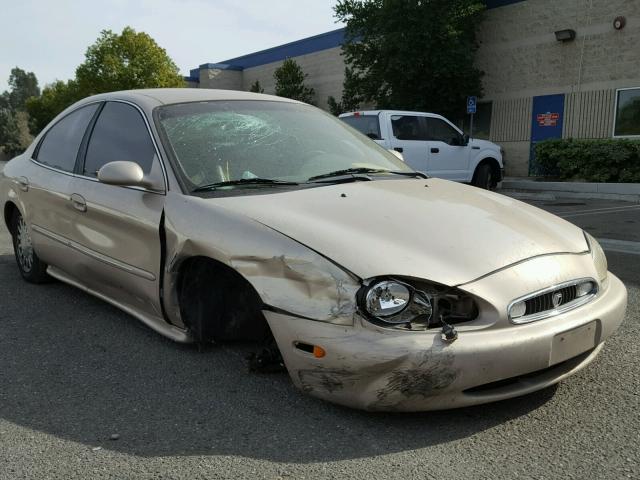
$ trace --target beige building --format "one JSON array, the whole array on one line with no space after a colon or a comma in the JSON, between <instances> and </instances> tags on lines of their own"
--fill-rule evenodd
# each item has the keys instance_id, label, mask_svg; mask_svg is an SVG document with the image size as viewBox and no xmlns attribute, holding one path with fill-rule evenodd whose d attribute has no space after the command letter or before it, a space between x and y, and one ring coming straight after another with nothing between
<instances>
[{"instance_id":1,"label":"beige building","mask_svg":"<svg viewBox=\"0 0 640 480\"><path fill-rule=\"evenodd\" d=\"M640 137L640 0L487 0L488 11L478 30L479 49L476 60L478 67L484 71L484 95L480 100L475 120L475 134L501 144L506 152L508 175L525 175L538 172L531 146L546 137L581 138ZM328 95L340 99L344 72L344 63L340 55L344 33L341 29L214 64L204 64L193 70L187 80L194 87L248 90L257 79L268 94L274 91L273 72L285 58L294 58L308 75L307 84L315 89L318 106L325 108Z\"/></svg>"}]
</instances>

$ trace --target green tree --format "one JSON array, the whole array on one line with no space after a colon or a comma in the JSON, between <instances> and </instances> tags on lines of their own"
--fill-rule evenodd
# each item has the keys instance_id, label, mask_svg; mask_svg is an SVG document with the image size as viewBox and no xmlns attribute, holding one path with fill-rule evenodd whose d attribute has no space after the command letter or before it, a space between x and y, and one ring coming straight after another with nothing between
<instances>
[{"instance_id":1,"label":"green tree","mask_svg":"<svg viewBox=\"0 0 640 480\"><path fill-rule=\"evenodd\" d=\"M249 91L251 92L258 93L264 93L264 87L263 89L259 81L260 80L256 80L251 86Z\"/></svg>"},{"instance_id":2,"label":"green tree","mask_svg":"<svg viewBox=\"0 0 640 480\"><path fill-rule=\"evenodd\" d=\"M346 64L353 72L353 88L363 101L375 103L379 108L391 108L430 111L454 117L463 112L466 95L482 95L481 79L483 72L474 67L474 57L478 47L474 30L480 22L485 7L484 2L477 0L339 0L334 8L336 18L346 24L345 41L342 48Z\"/></svg>"},{"instance_id":3,"label":"green tree","mask_svg":"<svg viewBox=\"0 0 640 480\"><path fill-rule=\"evenodd\" d=\"M51 84L45 86L40 97L33 97L27 100L26 108L29 115L29 129L34 136L38 134L52 119L70 105L84 97L75 80L61 81L59 80Z\"/></svg>"},{"instance_id":4,"label":"green tree","mask_svg":"<svg viewBox=\"0 0 640 480\"><path fill-rule=\"evenodd\" d=\"M343 89L341 101L337 102L333 96L329 96L327 102L331 113L336 116L346 112L351 112L359 109L360 107L361 98L357 91L358 79L350 68L346 67L345 70L345 78L343 84Z\"/></svg>"},{"instance_id":5,"label":"green tree","mask_svg":"<svg viewBox=\"0 0 640 480\"><path fill-rule=\"evenodd\" d=\"M109 30L102 31L96 42L87 49L84 62L77 67L75 80L58 81L44 88L41 96L37 99L33 98L26 103L30 118L30 129L34 135L47 125L57 114L76 101L90 95L120 90L147 88L184 87L185 83L179 72L178 68L165 51L148 34L125 27L120 35Z\"/></svg>"},{"instance_id":6,"label":"green tree","mask_svg":"<svg viewBox=\"0 0 640 480\"><path fill-rule=\"evenodd\" d=\"M143 32L137 32L130 27L125 27L120 35L108 30L103 30L96 42L87 49L84 62L76 68L76 80L81 93L85 96L100 93L120 90L148 88L183 87L185 82L179 73L179 69L163 48L158 45L153 38Z\"/></svg>"},{"instance_id":7,"label":"green tree","mask_svg":"<svg viewBox=\"0 0 640 480\"><path fill-rule=\"evenodd\" d=\"M314 104L313 101L315 93L314 89L306 86L303 82L307 76L296 62L289 58L284 60L283 64L275 70L274 74L275 84L275 95L292 99L311 104Z\"/></svg>"},{"instance_id":8,"label":"green tree","mask_svg":"<svg viewBox=\"0 0 640 480\"><path fill-rule=\"evenodd\" d=\"M32 97L37 97L40 93L36 76L33 72L27 72L15 66L11 71L9 79L9 90L4 92L0 96L0 147L7 156L12 157L21 153L30 143L32 139L29 133L28 124L28 116L25 110L26 102Z\"/></svg>"}]
</instances>

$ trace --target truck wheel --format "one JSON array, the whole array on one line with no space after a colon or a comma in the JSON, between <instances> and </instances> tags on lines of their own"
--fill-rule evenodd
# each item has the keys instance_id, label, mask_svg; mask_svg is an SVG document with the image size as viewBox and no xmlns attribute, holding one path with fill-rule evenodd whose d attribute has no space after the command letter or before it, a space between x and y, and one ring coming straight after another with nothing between
<instances>
[{"instance_id":1,"label":"truck wheel","mask_svg":"<svg viewBox=\"0 0 640 480\"><path fill-rule=\"evenodd\" d=\"M31 237L28 226L20 213L16 209L12 219L12 237L15 256L18 267L22 276L27 282L34 283L43 283L51 280L46 271L48 265L40 260L33 248Z\"/></svg>"},{"instance_id":2,"label":"truck wheel","mask_svg":"<svg viewBox=\"0 0 640 480\"><path fill-rule=\"evenodd\" d=\"M493 190L496 186L492 167L488 164L481 164L476 170L472 183L476 187L488 190Z\"/></svg>"}]
</instances>

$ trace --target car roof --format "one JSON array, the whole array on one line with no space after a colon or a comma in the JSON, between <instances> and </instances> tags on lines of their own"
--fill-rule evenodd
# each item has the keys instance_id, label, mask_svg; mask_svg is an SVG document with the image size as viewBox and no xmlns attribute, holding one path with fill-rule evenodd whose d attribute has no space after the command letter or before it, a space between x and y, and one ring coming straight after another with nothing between
<instances>
[{"instance_id":1,"label":"car roof","mask_svg":"<svg viewBox=\"0 0 640 480\"><path fill-rule=\"evenodd\" d=\"M340 118L348 116L352 116L356 114L363 115L378 115L381 113L389 113L393 115L413 115L417 114L422 115L427 115L437 117L441 117L441 115L429 112L412 111L398 110L360 110L352 112L344 113L339 115Z\"/></svg>"},{"instance_id":2,"label":"car roof","mask_svg":"<svg viewBox=\"0 0 640 480\"><path fill-rule=\"evenodd\" d=\"M130 90L118 91L100 94L85 98L80 103L89 103L97 101L114 100L124 100L133 102L142 106L151 107L168 104L222 100L258 100L275 101L293 103L301 103L294 100L275 96L242 91L230 90L193 88L186 87L182 88L167 88L145 89Z\"/></svg>"}]
</instances>

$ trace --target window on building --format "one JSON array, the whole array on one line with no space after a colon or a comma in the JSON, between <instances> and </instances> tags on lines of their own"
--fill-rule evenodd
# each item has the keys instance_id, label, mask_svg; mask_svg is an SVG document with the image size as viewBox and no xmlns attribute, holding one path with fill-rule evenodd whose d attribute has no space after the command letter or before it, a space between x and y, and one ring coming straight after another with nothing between
<instances>
[{"instance_id":1,"label":"window on building","mask_svg":"<svg viewBox=\"0 0 640 480\"><path fill-rule=\"evenodd\" d=\"M140 113L133 106L119 102L108 102L103 109L97 120L88 144L84 168L84 174L88 176L96 176L99 169L107 163L114 161L130 161L139 164L145 174L150 172L155 154L155 150L145 123Z\"/></svg>"},{"instance_id":2,"label":"window on building","mask_svg":"<svg viewBox=\"0 0 640 480\"><path fill-rule=\"evenodd\" d=\"M632 88L630 89L621 89L617 91L615 119L614 136L640 136L640 88Z\"/></svg>"},{"instance_id":3,"label":"window on building","mask_svg":"<svg viewBox=\"0 0 640 480\"><path fill-rule=\"evenodd\" d=\"M372 139L377 140L381 140L379 118L377 115L351 115L340 119L346 123Z\"/></svg>"},{"instance_id":4,"label":"window on building","mask_svg":"<svg viewBox=\"0 0 640 480\"><path fill-rule=\"evenodd\" d=\"M50 128L46 134L38 149L36 160L41 163L51 167L70 172L74 170L76 160L81 143L87 127L93 116L99 104L95 103L78 109L67 115Z\"/></svg>"},{"instance_id":5,"label":"window on building","mask_svg":"<svg viewBox=\"0 0 640 480\"><path fill-rule=\"evenodd\" d=\"M409 115L393 115L391 118L392 128L394 137L399 140L427 140L427 136L423 126L422 117Z\"/></svg>"}]
</instances>

